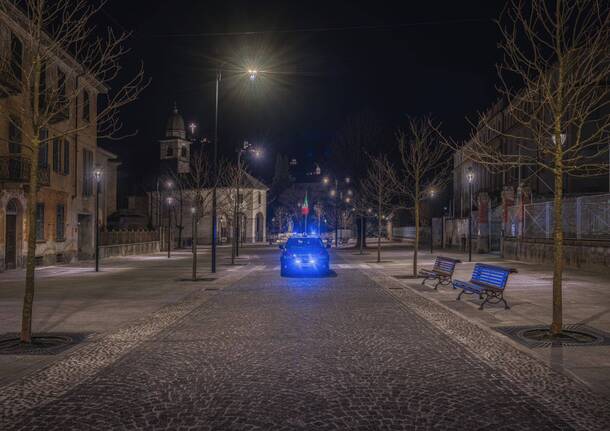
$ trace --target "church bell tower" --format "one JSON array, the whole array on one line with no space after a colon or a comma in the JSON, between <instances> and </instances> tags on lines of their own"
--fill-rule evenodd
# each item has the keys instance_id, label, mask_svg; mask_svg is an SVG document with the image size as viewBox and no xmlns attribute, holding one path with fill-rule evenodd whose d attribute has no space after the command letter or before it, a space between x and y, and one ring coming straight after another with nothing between
<instances>
[{"instance_id":1,"label":"church bell tower","mask_svg":"<svg viewBox=\"0 0 610 431\"><path fill-rule=\"evenodd\" d=\"M167 121L166 126L165 138L160 140L160 152L161 168L162 172L172 172L178 174L190 173L190 162L191 142L186 139L186 134L184 120L179 113L175 104L173 110Z\"/></svg>"}]
</instances>

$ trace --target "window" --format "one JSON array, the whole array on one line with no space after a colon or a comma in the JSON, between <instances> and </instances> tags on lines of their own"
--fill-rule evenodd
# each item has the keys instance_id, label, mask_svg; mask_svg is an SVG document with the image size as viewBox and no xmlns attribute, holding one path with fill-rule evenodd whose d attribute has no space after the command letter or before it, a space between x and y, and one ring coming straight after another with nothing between
<instances>
[{"instance_id":1,"label":"window","mask_svg":"<svg viewBox=\"0 0 610 431\"><path fill-rule=\"evenodd\" d=\"M88 91L84 89L83 96L83 111L82 115L84 121L89 122L90 120L90 96Z\"/></svg>"},{"instance_id":2,"label":"window","mask_svg":"<svg viewBox=\"0 0 610 431\"><path fill-rule=\"evenodd\" d=\"M181 157L186 158L187 156L187 149L184 145L182 148L181 146Z\"/></svg>"},{"instance_id":3,"label":"window","mask_svg":"<svg viewBox=\"0 0 610 431\"><path fill-rule=\"evenodd\" d=\"M68 100L66 94L66 86L67 84L66 79L66 75L63 71L58 68L57 71L57 105L58 109L59 119L67 119L69 116L69 111Z\"/></svg>"},{"instance_id":4,"label":"window","mask_svg":"<svg viewBox=\"0 0 610 431\"><path fill-rule=\"evenodd\" d=\"M83 181L82 192L83 196L91 196L93 193L93 152L84 148L83 153Z\"/></svg>"},{"instance_id":5,"label":"window","mask_svg":"<svg viewBox=\"0 0 610 431\"><path fill-rule=\"evenodd\" d=\"M39 112L43 112L46 108L46 65L43 61L40 66L39 89ZM32 109L34 109L35 84L34 78L31 81L31 87L30 96Z\"/></svg>"},{"instance_id":6,"label":"window","mask_svg":"<svg viewBox=\"0 0 610 431\"><path fill-rule=\"evenodd\" d=\"M44 209L45 211L44 203L37 203L36 210L36 241L44 241Z\"/></svg>"},{"instance_id":7,"label":"window","mask_svg":"<svg viewBox=\"0 0 610 431\"><path fill-rule=\"evenodd\" d=\"M65 175L69 175L70 171L70 143L67 139L63 141L64 152L63 157L64 155L63 162L63 174Z\"/></svg>"},{"instance_id":8,"label":"window","mask_svg":"<svg viewBox=\"0 0 610 431\"><path fill-rule=\"evenodd\" d=\"M40 110L45 110L46 108L46 64L42 62L41 66L40 85L40 89L39 104Z\"/></svg>"},{"instance_id":9,"label":"window","mask_svg":"<svg viewBox=\"0 0 610 431\"><path fill-rule=\"evenodd\" d=\"M57 85L58 103L64 103L66 98L66 76L64 72L58 68L57 73Z\"/></svg>"},{"instance_id":10,"label":"window","mask_svg":"<svg viewBox=\"0 0 610 431\"><path fill-rule=\"evenodd\" d=\"M63 204L58 204L56 208L56 241L63 241L65 238L65 208Z\"/></svg>"},{"instance_id":11,"label":"window","mask_svg":"<svg viewBox=\"0 0 610 431\"><path fill-rule=\"evenodd\" d=\"M53 171L57 173L61 173L61 142L58 138L54 138L52 142L53 164Z\"/></svg>"},{"instance_id":12,"label":"window","mask_svg":"<svg viewBox=\"0 0 610 431\"><path fill-rule=\"evenodd\" d=\"M38 165L41 168L48 168L48 141L47 143L48 135L48 130L43 128L44 129L40 129L39 136L40 142L39 146Z\"/></svg>"},{"instance_id":13,"label":"window","mask_svg":"<svg viewBox=\"0 0 610 431\"><path fill-rule=\"evenodd\" d=\"M262 194L259 190L258 195L258 205L261 205L262 203Z\"/></svg>"},{"instance_id":14,"label":"window","mask_svg":"<svg viewBox=\"0 0 610 431\"><path fill-rule=\"evenodd\" d=\"M14 117L10 117L9 124L9 153L14 154L20 154L21 152L22 137L21 128L21 122L19 118Z\"/></svg>"},{"instance_id":15,"label":"window","mask_svg":"<svg viewBox=\"0 0 610 431\"><path fill-rule=\"evenodd\" d=\"M173 148L169 146L168 146L166 150L166 156L168 157L172 157L173 155Z\"/></svg>"},{"instance_id":16,"label":"window","mask_svg":"<svg viewBox=\"0 0 610 431\"><path fill-rule=\"evenodd\" d=\"M17 82L21 82L22 76L22 71L23 49L22 42L15 34L11 34L11 70L13 77Z\"/></svg>"}]
</instances>

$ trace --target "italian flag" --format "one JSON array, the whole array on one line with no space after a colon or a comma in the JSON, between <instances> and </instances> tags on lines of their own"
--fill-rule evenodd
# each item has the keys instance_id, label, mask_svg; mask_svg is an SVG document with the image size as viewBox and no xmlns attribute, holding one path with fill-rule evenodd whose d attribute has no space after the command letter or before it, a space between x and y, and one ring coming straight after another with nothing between
<instances>
[{"instance_id":1,"label":"italian flag","mask_svg":"<svg viewBox=\"0 0 610 431\"><path fill-rule=\"evenodd\" d=\"M302 213L302 215L307 216L309 212L308 200L307 195L307 191L306 193L304 201L304 202L301 209Z\"/></svg>"}]
</instances>

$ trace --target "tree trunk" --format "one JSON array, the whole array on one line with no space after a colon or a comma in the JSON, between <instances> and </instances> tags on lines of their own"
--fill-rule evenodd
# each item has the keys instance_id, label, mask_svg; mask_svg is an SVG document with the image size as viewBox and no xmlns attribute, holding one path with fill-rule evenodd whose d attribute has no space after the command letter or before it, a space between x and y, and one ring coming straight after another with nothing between
<instances>
[{"instance_id":1,"label":"tree trunk","mask_svg":"<svg viewBox=\"0 0 610 431\"><path fill-rule=\"evenodd\" d=\"M359 247L362 252L362 249L367 247L366 242L366 220L364 216L361 216L359 220L357 222L357 228L358 232L357 241L356 247Z\"/></svg>"},{"instance_id":2,"label":"tree trunk","mask_svg":"<svg viewBox=\"0 0 610 431\"><path fill-rule=\"evenodd\" d=\"M197 280L197 222L196 217L193 213L192 246L193 259L192 266L192 280L195 281Z\"/></svg>"},{"instance_id":3,"label":"tree trunk","mask_svg":"<svg viewBox=\"0 0 610 431\"><path fill-rule=\"evenodd\" d=\"M359 236L360 240L359 243L360 255L364 254L363 253L365 230L364 226L365 220L363 216L360 217Z\"/></svg>"},{"instance_id":4,"label":"tree trunk","mask_svg":"<svg viewBox=\"0 0 610 431\"><path fill-rule=\"evenodd\" d=\"M563 180L562 155L559 151L556 155L556 165L554 182L554 226L553 230L554 250L553 289L553 320L551 326L551 332L554 336L560 333L563 325L562 318L562 284L563 262L563 237L562 214ZM555 139L560 143L560 135Z\"/></svg>"},{"instance_id":5,"label":"tree trunk","mask_svg":"<svg viewBox=\"0 0 610 431\"><path fill-rule=\"evenodd\" d=\"M377 263L381 262L381 229L382 223L381 225L382 215L382 195L381 190L379 190L378 201L378 228L377 249Z\"/></svg>"},{"instance_id":6,"label":"tree trunk","mask_svg":"<svg viewBox=\"0 0 610 431\"><path fill-rule=\"evenodd\" d=\"M419 184L417 184L415 193L416 199L414 200L415 208L414 207L415 214L415 236L413 258L413 277L417 276L418 254L419 243L420 233L420 219L419 196Z\"/></svg>"},{"instance_id":7,"label":"tree trunk","mask_svg":"<svg viewBox=\"0 0 610 431\"><path fill-rule=\"evenodd\" d=\"M32 154L30 159L29 186L28 196L27 221L28 236L27 245L26 278L24 298L22 312L22 323L20 339L22 343L31 343L32 335L32 322L33 304L35 288L35 278L36 228L37 191L38 187L38 139L34 137L32 144Z\"/></svg>"}]
</instances>

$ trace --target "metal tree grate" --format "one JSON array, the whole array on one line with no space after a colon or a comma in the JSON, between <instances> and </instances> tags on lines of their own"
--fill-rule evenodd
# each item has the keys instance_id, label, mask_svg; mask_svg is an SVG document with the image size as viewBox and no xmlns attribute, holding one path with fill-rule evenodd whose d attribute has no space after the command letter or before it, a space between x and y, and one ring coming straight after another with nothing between
<instances>
[{"instance_id":1,"label":"metal tree grate","mask_svg":"<svg viewBox=\"0 0 610 431\"><path fill-rule=\"evenodd\" d=\"M520 344L530 348L563 347L598 346L610 346L610 334L582 324L573 324L569 325L564 325L563 336L555 339L550 339L546 336L549 325L521 326L495 327L493 329L512 339Z\"/></svg>"},{"instance_id":2,"label":"metal tree grate","mask_svg":"<svg viewBox=\"0 0 610 431\"><path fill-rule=\"evenodd\" d=\"M85 340L89 334L83 333L44 333L33 335L31 344L21 344L19 334L15 333L9 333L0 337L0 355L55 355L71 348Z\"/></svg>"}]
</instances>

